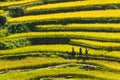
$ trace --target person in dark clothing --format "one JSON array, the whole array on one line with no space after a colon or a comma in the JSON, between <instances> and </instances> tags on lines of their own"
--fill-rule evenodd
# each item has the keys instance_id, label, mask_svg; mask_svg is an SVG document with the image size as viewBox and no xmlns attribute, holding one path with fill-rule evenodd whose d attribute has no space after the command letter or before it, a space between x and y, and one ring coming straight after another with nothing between
<instances>
[{"instance_id":1,"label":"person in dark clothing","mask_svg":"<svg viewBox=\"0 0 120 80\"><path fill-rule=\"evenodd\" d=\"M86 47L85 54L86 55L88 55L88 49Z\"/></svg>"},{"instance_id":2,"label":"person in dark clothing","mask_svg":"<svg viewBox=\"0 0 120 80\"><path fill-rule=\"evenodd\" d=\"M82 48L79 48L79 56L83 55L82 54Z\"/></svg>"},{"instance_id":3,"label":"person in dark clothing","mask_svg":"<svg viewBox=\"0 0 120 80\"><path fill-rule=\"evenodd\" d=\"M70 55L75 56L75 51L73 47L72 48L72 54Z\"/></svg>"}]
</instances>

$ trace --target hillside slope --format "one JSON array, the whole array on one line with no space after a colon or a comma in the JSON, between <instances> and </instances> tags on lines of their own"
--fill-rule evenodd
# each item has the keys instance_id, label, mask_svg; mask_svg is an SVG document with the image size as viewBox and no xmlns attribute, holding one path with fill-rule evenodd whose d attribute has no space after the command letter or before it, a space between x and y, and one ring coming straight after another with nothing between
<instances>
[{"instance_id":1,"label":"hillside slope","mask_svg":"<svg viewBox=\"0 0 120 80\"><path fill-rule=\"evenodd\" d=\"M120 75L120 16L120 0L2 0L0 3L0 80L58 80L120 80L119 73Z\"/></svg>"}]
</instances>

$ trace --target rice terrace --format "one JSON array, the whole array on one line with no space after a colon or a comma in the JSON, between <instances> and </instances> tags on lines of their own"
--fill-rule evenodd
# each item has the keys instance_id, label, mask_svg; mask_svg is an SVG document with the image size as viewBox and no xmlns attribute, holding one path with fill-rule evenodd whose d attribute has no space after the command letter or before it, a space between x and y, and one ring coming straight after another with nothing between
<instances>
[{"instance_id":1,"label":"rice terrace","mask_svg":"<svg viewBox=\"0 0 120 80\"><path fill-rule=\"evenodd\" d=\"M0 0L0 80L120 80L120 0Z\"/></svg>"}]
</instances>

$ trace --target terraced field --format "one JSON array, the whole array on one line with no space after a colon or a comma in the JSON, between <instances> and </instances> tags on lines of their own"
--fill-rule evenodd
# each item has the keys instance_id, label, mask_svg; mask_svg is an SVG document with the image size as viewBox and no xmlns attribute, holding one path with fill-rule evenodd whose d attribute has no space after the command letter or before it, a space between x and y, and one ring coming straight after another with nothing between
<instances>
[{"instance_id":1,"label":"terraced field","mask_svg":"<svg viewBox=\"0 0 120 80\"><path fill-rule=\"evenodd\" d=\"M120 80L120 22L120 0L1 0L0 3L0 80Z\"/></svg>"}]
</instances>

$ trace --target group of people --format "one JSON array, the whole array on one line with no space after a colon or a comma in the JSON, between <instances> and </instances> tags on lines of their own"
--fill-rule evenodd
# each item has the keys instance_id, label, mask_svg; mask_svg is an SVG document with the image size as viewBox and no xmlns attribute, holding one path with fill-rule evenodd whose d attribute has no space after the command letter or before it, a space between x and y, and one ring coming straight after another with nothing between
<instances>
[{"instance_id":1,"label":"group of people","mask_svg":"<svg viewBox=\"0 0 120 80\"><path fill-rule=\"evenodd\" d=\"M74 47L72 47L72 51L71 55L74 56L76 55L76 53L74 49ZM82 48L79 49L79 54L77 55L83 55ZM86 47L85 51L85 55L88 55L88 49Z\"/></svg>"}]
</instances>

